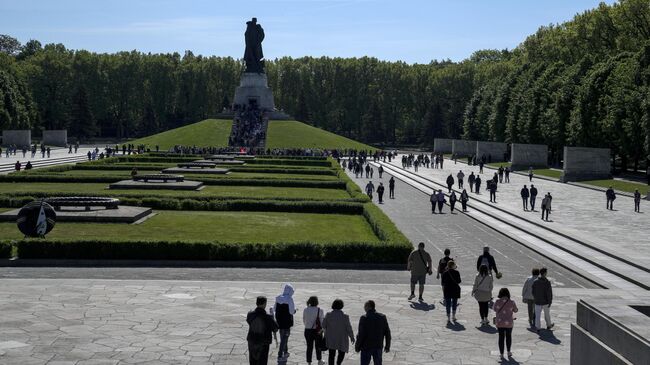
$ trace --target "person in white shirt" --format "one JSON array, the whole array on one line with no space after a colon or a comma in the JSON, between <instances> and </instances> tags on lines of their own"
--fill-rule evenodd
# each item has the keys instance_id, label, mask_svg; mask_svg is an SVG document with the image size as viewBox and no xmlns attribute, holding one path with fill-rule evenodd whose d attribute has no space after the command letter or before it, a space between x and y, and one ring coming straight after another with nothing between
<instances>
[{"instance_id":1,"label":"person in white shirt","mask_svg":"<svg viewBox=\"0 0 650 365\"><path fill-rule=\"evenodd\" d=\"M307 302L307 306L303 312L304 336L307 344L306 359L307 363L311 365L314 349L315 351L317 360L319 365L323 365L322 357L323 343L322 325L324 318L324 311L318 306L319 302L317 296L311 296Z\"/></svg>"}]
</instances>

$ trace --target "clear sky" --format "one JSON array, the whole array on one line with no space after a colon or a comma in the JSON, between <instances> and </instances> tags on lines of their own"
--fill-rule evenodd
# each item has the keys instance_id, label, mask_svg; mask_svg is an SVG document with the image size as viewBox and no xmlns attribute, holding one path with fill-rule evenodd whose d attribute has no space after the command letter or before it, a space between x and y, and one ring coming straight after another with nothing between
<instances>
[{"instance_id":1,"label":"clear sky","mask_svg":"<svg viewBox=\"0 0 650 365\"><path fill-rule=\"evenodd\" d=\"M183 52L189 49L196 54L241 57L243 53L245 21L255 16L265 29L266 37L263 46L266 58L312 56L351 57L372 56L385 60L401 60L410 63L427 63L434 59L462 60L478 49L512 49L541 26L570 20L575 14L598 6L599 0L316 0L88 0L0 0L0 33L12 35L24 43L30 39L37 39L43 43L63 43L69 48L105 52L137 49L144 52Z\"/></svg>"}]
</instances>

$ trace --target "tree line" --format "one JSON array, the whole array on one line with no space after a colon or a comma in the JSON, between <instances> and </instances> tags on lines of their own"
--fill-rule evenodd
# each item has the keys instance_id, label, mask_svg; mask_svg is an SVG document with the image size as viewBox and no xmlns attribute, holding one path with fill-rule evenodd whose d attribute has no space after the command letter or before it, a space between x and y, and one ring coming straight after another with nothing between
<instances>
[{"instance_id":1,"label":"tree line","mask_svg":"<svg viewBox=\"0 0 650 365\"><path fill-rule=\"evenodd\" d=\"M436 61L424 65L382 61L374 58L285 57L266 61L266 70L277 106L298 120L368 143L432 145L434 137L548 144L555 159L560 160L563 145L608 147L627 164L636 166L647 158L650 140L650 3L646 0L622 0L612 5L601 4L597 8L577 15L570 22L542 27L513 50L479 50L462 62ZM42 45L34 39L23 45L9 36L0 36L0 128L58 129L67 128L72 136L127 138L151 134L214 116L229 106L243 68L242 61L231 58L197 56L188 51L184 54L151 54L134 51L106 54L67 49L61 44Z\"/></svg>"}]
</instances>

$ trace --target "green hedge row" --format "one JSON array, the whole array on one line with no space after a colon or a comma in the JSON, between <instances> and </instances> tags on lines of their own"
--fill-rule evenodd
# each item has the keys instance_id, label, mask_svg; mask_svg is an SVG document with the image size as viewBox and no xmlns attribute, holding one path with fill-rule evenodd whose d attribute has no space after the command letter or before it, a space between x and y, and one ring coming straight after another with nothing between
<instances>
[{"instance_id":1,"label":"green hedge row","mask_svg":"<svg viewBox=\"0 0 650 365\"><path fill-rule=\"evenodd\" d=\"M227 166L223 165L232 172L264 173L283 174L323 175L336 176L336 171L332 169L325 169L307 168L303 169L293 168L266 168L265 166L255 167ZM92 170L131 171L135 166L138 170L147 171L151 171L160 170L169 167L168 165L137 164L121 165L90 165L76 164L78 165L73 165L68 169L55 170L45 169L39 169L43 172L63 172L71 170Z\"/></svg>"},{"instance_id":2,"label":"green hedge row","mask_svg":"<svg viewBox=\"0 0 650 365\"><path fill-rule=\"evenodd\" d=\"M8 242L0 242L0 258L11 258L12 254L12 244Z\"/></svg>"},{"instance_id":3,"label":"green hedge row","mask_svg":"<svg viewBox=\"0 0 650 365\"><path fill-rule=\"evenodd\" d=\"M259 155L255 157L258 159L284 159L305 160L309 160L320 161L327 160L328 157L322 156L301 156L281 155Z\"/></svg>"},{"instance_id":4,"label":"green hedge row","mask_svg":"<svg viewBox=\"0 0 650 365\"><path fill-rule=\"evenodd\" d=\"M405 262L412 248L410 244L396 243L370 243L360 242L338 243L316 243L308 242L286 243L249 243L201 242L147 242L143 241L133 242L80 240L76 241L24 240L16 242L18 257L22 259L93 259L116 260L124 259L141 260L208 260L231 261L265 261L312 262L369 263L401 264Z\"/></svg>"},{"instance_id":5,"label":"green hedge row","mask_svg":"<svg viewBox=\"0 0 650 365\"><path fill-rule=\"evenodd\" d=\"M331 161L327 160L305 160L283 159L260 159L250 160L246 161L246 164L256 165L257 164L262 164L285 165L310 166L316 166L331 167L332 165Z\"/></svg>"}]
</instances>

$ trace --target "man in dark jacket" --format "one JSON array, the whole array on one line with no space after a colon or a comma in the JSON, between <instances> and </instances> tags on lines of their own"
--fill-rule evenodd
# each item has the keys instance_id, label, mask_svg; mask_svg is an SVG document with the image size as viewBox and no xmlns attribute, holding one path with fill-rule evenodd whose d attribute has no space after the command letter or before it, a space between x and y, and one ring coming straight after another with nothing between
<instances>
[{"instance_id":1,"label":"man in dark jacket","mask_svg":"<svg viewBox=\"0 0 650 365\"><path fill-rule=\"evenodd\" d=\"M387 353L390 351L391 337L391 333L386 316L380 313L376 312L374 301L370 300L364 304L365 315L360 317L357 338L355 344L355 351L360 353L360 365L369 365L372 358L374 365L382 365L382 350Z\"/></svg>"},{"instance_id":2,"label":"man in dark jacket","mask_svg":"<svg viewBox=\"0 0 650 365\"><path fill-rule=\"evenodd\" d=\"M497 186L497 182L493 180L488 180L487 184L487 188L490 194L490 202L496 203L496 196Z\"/></svg>"},{"instance_id":3,"label":"man in dark jacket","mask_svg":"<svg viewBox=\"0 0 650 365\"><path fill-rule=\"evenodd\" d=\"M606 209L613 210L613 203L616 198L616 195L612 187L611 186L607 189L606 194L606 198L607 200L606 205Z\"/></svg>"},{"instance_id":4,"label":"man in dark jacket","mask_svg":"<svg viewBox=\"0 0 650 365\"><path fill-rule=\"evenodd\" d=\"M448 192L451 193L452 191L453 186L455 181L452 175L453 174L449 174L449 175L446 180L446 181L448 188Z\"/></svg>"},{"instance_id":5,"label":"man in dark jacket","mask_svg":"<svg viewBox=\"0 0 650 365\"><path fill-rule=\"evenodd\" d=\"M531 184L530 193L530 203L531 211L533 211L535 210L535 206L536 196L538 195L538 191L536 187L535 186Z\"/></svg>"},{"instance_id":6,"label":"man in dark jacket","mask_svg":"<svg viewBox=\"0 0 650 365\"><path fill-rule=\"evenodd\" d=\"M278 331L278 325L271 315L266 313L266 307L267 301L266 297L261 296L257 297L255 310L248 313L246 320L249 326L247 338L250 364L265 365L268 363L269 348L272 341L272 335Z\"/></svg>"},{"instance_id":7,"label":"man in dark jacket","mask_svg":"<svg viewBox=\"0 0 650 365\"><path fill-rule=\"evenodd\" d=\"M380 182L378 187L377 188L376 192L377 190L379 204L383 204L383 196L385 189L382 182Z\"/></svg>"},{"instance_id":8,"label":"man in dark jacket","mask_svg":"<svg viewBox=\"0 0 650 365\"><path fill-rule=\"evenodd\" d=\"M394 177L391 176L390 180L389 181L389 198L394 199L394 195L395 181Z\"/></svg>"},{"instance_id":9,"label":"man in dark jacket","mask_svg":"<svg viewBox=\"0 0 650 365\"><path fill-rule=\"evenodd\" d=\"M490 250L488 246L484 246L483 254L478 257L476 267L478 272L481 265L485 265L488 267L488 271L491 275L493 270L497 277L501 276L498 271L495 261L494 257L490 254L489 250Z\"/></svg>"},{"instance_id":10,"label":"man in dark jacket","mask_svg":"<svg viewBox=\"0 0 650 365\"><path fill-rule=\"evenodd\" d=\"M532 289L535 306L535 327L539 333L541 325L541 313L543 310L547 328L548 330L552 329L554 325L551 321L550 312L550 307L552 303L553 295L550 281L546 278L547 274L547 268L540 268L540 276L533 282Z\"/></svg>"},{"instance_id":11,"label":"man in dark jacket","mask_svg":"<svg viewBox=\"0 0 650 365\"><path fill-rule=\"evenodd\" d=\"M475 192L476 194L480 194L480 189L482 180L481 180L480 176L477 176L475 180Z\"/></svg>"},{"instance_id":12,"label":"man in dark jacket","mask_svg":"<svg viewBox=\"0 0 650 365\"><path fill-rule=\"evenodd\" d=\"M524 211L527 211L528 209L528 199L530 195L529 191L526 185L524 185L524 186L521 190L521 199L522 197Z\"/></svg>"}]
</instances>

